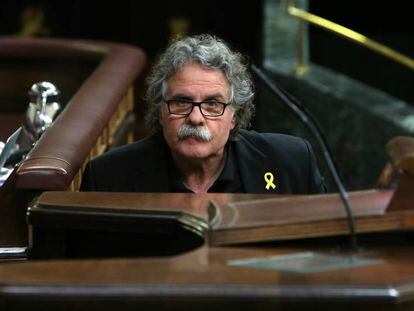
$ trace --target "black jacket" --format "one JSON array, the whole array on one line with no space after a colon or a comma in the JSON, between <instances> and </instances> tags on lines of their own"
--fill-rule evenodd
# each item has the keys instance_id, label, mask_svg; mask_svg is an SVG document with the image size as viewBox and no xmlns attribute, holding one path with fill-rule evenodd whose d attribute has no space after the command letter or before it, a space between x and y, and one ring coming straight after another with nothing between
<instances>
[{"instance_id":1,"label":"black jacket","mask_svg":"<svg viewBox=\"0 0 414 311\"><path fill-rule=\"evenodd\" d=\"M252 131L240 130L239 135L229 143L233 144L242 183L246 193L289 194L308 194L325 192L324 181L317 168L312 149L308 142L303 139L287 135L266 133L259 133ZM161 138L151 137L140 141L114 149L94 159L87 164L82 181L81 191L139 192L169 192L168 159L170 153L166 144ZM269 183L271 175L267 175L267 182L265 178L266 173L272 173L274 189Z\"/></svg>"}]
</instances>

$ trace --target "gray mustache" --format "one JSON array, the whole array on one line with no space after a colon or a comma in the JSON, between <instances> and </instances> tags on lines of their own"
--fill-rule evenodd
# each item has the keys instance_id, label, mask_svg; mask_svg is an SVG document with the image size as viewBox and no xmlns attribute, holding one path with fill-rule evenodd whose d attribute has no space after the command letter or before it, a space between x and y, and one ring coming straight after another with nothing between
<instances>
[{"instance_id":1,"label":"gray mustache","mask_svg":"<svg viewBox=\"0 0 414 311\"><path fill-rule=\"evenodd\" d=\"M178 135L179 140L182 140L189 137L196 138L207 142L211 141L213 137L210 131L206 127L202 126L194 126L187 124L183 124L179 130Z\"/></svg>"}]
</instances>

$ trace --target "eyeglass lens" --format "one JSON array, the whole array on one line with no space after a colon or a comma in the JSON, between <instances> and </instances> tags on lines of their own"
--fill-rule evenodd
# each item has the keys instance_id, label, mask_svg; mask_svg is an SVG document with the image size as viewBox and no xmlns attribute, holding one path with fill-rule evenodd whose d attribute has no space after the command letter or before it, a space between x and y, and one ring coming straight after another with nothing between
<instances>
[{"instance_id":1,"label":"eyeglass lens","mask_svg":"<svg viewBox=\"0 0 414 311\"><path fill-rule=\"evenodd\" d=\"M170 100L166 102L168 103L170 113L174 114L187 115L192 112L194 106L199 106L202 114L206 116L218 116L223 115L226 104L214 101L197 103L193 102L185 101Z\"/></svg>"}]
</instances>

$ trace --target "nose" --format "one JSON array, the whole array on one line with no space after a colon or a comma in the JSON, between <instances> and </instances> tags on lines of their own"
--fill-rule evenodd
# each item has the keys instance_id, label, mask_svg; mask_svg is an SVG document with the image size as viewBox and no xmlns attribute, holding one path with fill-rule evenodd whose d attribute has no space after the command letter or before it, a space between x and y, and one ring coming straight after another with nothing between
<instances>
[{"instance_id":1,"label":"nose","mask_svg":"<svg viewBox=\"0 0 414 311\"><path fill-rule=\"evenodd\" d=\"M200 107L198 106L194 106L192 111L187 117L187 121L189 124L196 125L203 125L205 121L205 119L203 115L201 114Z\"/></svg>"}]
</instances>

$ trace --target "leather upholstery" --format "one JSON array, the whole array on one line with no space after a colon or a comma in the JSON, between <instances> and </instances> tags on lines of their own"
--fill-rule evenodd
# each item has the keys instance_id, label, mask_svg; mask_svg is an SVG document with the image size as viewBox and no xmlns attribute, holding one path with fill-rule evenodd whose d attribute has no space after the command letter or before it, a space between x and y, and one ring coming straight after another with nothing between
<instances>
[{"instance_id":1,"label":"leather upholstery","mask_svg":"<svg viewBox=\"0 0 414 311\"><path fill-rule=\"evenodd\" d=\"M43 39L28 39L2 38L0 42L0 58L50 58L67 59L85 58L101 60L98 66L73 96L52 126L45 132L24 161L17 170L16 181L16 187L20 189L59 190L66 190L75 175L79 170L121 101L126 95L128 90L142 70L145 64L145 55L142 50L128 45L100 42L75 40Z\"/></svg>"}]
</instances>

